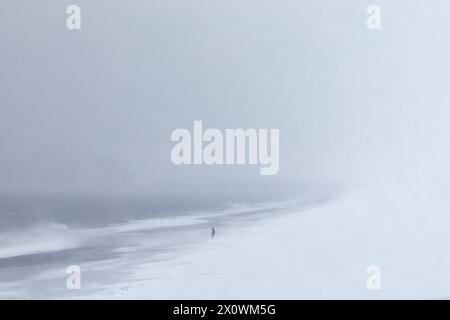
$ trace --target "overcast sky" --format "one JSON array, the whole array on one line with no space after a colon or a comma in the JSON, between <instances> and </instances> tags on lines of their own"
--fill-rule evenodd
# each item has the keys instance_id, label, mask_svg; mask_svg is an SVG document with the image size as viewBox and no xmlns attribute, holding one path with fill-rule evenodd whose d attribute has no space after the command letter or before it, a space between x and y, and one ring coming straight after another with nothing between
<instances>
[{"instance_id":1,"label":"overcast sky","mask_svg":"<svg viewBox=\"0 0 450 320\"><path fill-rule=\"evenodd\" d=\"M144 188L163 182L169 184L232 181L246 181L264 187L280 182L347 183L369 183L386 180L431 181L449 177L449 140L450 2L443 0L386 1L336 0L163 0L121 1L117 0L35 1L1 0L0 6L0 189L50 190L54 189L85 190L100 188ZM280 170L277 176L259 177L259 166L176 167L170 161L170 133L180 126L192 130L193 120L202 120L205 127L226 128L280 128ZM371 31L366 28L366 7L374 3L382 8L382 30ZM82 11L82 29L77 31L66 30L66 6L78 4Z\"/></svg>"}]
</instances>

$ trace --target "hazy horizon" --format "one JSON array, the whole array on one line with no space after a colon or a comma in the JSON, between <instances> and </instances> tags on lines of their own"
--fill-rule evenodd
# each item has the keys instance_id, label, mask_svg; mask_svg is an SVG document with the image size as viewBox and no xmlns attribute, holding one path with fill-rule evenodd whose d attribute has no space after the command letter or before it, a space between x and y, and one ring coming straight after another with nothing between
<instances>
[{"instance_id":1,"label":"hazy horizon","mask_svg":"<svg viewBox=\"0 0 450 320\"><path fill-rule=\"evenodd\" d=\"M50 191L143 190L160 185L193 185L229 183L254 182L256 188L268 188L285 183L306 183L369 184L381 181L416 181L429 182L449 176L447 126L449 94L445 84L450 68L448 60L449 47L444 40L450 24L444 12L450 5L445 1L377 2L383 9L382 30L371 31L366 28L366 8L371 2L354 0L318 2L314 1L231 1L221 2L199 1L107 1L76 1L82 9L82 30L70 31L65 26L67 2L39 1L2 1L0 13L1 72L0 119L0 190ZM192 128L194 120L202 120L208 128L280 128L280 172L274 176L260 177L255 166L174 166L170 160L170 133L177 128Z\"/></svg>"}]
</instances>

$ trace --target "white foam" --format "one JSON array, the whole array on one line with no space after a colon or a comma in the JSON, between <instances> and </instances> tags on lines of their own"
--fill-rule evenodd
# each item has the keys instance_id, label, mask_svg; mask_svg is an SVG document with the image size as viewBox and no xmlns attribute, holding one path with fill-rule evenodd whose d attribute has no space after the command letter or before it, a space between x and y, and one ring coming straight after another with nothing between
<instances>
[{"instance_id":1,"label":"white foam","mask_svg":"<svg viewBox=\"0 0 450 320\"><path fill-rule=\"evenodd\" d=\"M18 232L8 232L0 234L0 259L34 254L64 250L78 247L81 243L81 237L75 233L71 232L65 225L59 224L41 224L26 231Z\"/></svg>"}]
</instances>

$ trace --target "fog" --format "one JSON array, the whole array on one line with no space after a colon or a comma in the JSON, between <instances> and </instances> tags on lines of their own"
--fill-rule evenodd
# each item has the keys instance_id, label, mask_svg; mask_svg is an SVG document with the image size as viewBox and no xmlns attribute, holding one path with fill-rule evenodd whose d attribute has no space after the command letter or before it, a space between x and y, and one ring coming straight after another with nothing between
<instances>
[{"instance_id":1,"label":"fog","mask_svg":"<svg viewBox=\"0 0 450 320\"><path fill-rule=\"evenodd\" d=\"M366 9L373 1L228 0L224 1L198 0L120 1L116 0L38 1L2 0L0 6L0 190L66 190L73 191L145 189L163 184L167 186L234 183L237 189L245 182L264 189L283 183L345 184L422 183L445 181L449 178L449 97L450 46L447 40L450 32L450 2L444 1L375 1L382 9L382 30L368 30ZM276 176L260 176L258 166L176 166L170 161L171 133L176 128L192 128L195 120L201 120L207 128L280 128L280 170ZM66 7L71 4L80 5L82 14L82 30L66 29Z\"/></svg>"}]
</instances>

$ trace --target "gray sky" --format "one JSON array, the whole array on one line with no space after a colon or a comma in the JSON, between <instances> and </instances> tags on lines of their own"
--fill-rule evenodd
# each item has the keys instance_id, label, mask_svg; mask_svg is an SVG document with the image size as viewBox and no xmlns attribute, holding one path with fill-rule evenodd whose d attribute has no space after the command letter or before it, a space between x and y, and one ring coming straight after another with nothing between
<instances>
[{"instance_id":1,"label":"gray sky","mask_svg":"<svg viewBox=\"0 0 450 320\"><path fill-rule=\"evenodd\" d=\"M387 1L335 0L269 0L189 0L131 1L105 0L49 1L1 0L0 8L0 189L73 190L144 188L163 182L168 184L231 181L246 181L264 187L280 182L347 183L363 183L387 180L433 180L449 177L449 97L450 46L447 41L450 31L450 2L442 0ZM170 161L171 131L180 127L192 129L193 120L203 120L205 127L226 128L280 128L280 173L275 177L260 177L258 166L175 167ZM65 28L66 8L70 4L80 5L82 12L82 31L70 31ZM370 32L366 27L366 8L374 2L382 8L382 30Z\"/></svg>"}]
</instances>

